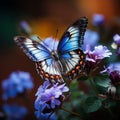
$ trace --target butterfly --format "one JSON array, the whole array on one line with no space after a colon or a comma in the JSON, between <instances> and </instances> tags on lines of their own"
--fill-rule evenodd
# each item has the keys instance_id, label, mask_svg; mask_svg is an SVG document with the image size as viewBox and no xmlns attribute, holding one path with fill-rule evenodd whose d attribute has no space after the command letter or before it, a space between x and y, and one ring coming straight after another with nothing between
<instances>
[{"instance_id":1,"label":"butterfly","mask_svg":"<svg viewBox=\"0 0 120 120\"><path fill-rule=\"evenodd\" d=\"M82 72L85 66L85 55L83 51L81 49L81 45L83 44L84 36L86 29L88 21L89 20L85 17L82 17L76 21L71 25L70 25L64 33L59 42L56 48L57 49L50 49L49 45L48 44L50 44L52 45L50 41L46 44L46 43L43 39L43 42L41 39L38 41L33 40L29 38L27 38L23 36L18 36L14 37L14 40L20 48L22 48L26 55L32 60L36 63L36 68L39 74L42 78L43 79L48 79L51 81L63 81L63 77L61 76L65 76L70 80L71 80L78 76L78 74Z\"/></svg>"}]
</instances>

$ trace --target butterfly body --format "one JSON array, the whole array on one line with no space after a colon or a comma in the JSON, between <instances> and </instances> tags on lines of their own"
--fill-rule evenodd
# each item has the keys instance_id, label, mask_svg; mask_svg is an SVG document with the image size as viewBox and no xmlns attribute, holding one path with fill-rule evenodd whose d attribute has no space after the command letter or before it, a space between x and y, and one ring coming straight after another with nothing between
<instances>
[{"instance_id":1,"label":"butterfly body","mask_svg":"<svg viewBox=\"0 0 120 120\"><path fill-rule=\"evenodd\" d=\"M85 64L85 55L81 49L80 48L82 44L84 39L84 35L87 25L87 18L83 17L78 20L69 27L63 35L60 41L54 41L53 38L49 38L49 40L43 41L34 41L28 38L20 36L15 37L14 39L18 46L20 46L29 58L35 61L37 70L40 75L43 79L47 79L57 81L65 81L63 80L63 76L64 76L71 80L75 78L80 73L83 71ZM52 49L51 47L52 45Z\"/></svg>"},{"instance_id":2,"label":"butterfly body","mask_svg":"<svg viewBox=\"0 0 120 120\"><path fill-rule=\"evenodd\" d=\"M56 61L58 61L59 60L59 56L57 52L58 51L52 51L51 54L52 58Z\"/></svg>"}]
</instances>

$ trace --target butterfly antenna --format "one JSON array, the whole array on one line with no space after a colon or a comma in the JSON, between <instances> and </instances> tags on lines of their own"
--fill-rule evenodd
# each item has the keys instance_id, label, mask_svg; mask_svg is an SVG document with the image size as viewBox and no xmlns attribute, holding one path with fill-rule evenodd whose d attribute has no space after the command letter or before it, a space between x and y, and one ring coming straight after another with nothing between
<instances>
[{"instance_id":1,"label":"butterfly antenna","mask_svg":"<svg viewBox=\"0 0 120 120\"><path fill-rule=\"evenodd\" d=\"M55 45L58 33L58 29L56 29L56 33L54 42L53 46L53 50L55 50Z\"/></svg>"}]
</instances>

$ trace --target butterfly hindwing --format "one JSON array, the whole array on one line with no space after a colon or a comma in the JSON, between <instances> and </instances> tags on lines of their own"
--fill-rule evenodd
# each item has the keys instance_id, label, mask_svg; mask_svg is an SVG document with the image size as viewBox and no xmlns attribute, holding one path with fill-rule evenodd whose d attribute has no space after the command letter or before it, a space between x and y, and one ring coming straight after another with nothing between
<instances>
[{"instance_id":1,"label":"butterfly hindwing","mask_svg":"<svg viewBox=\"0 0 120 120\"><path fill-rule=\"evenodd\" d=\"M85 55L82 50L78 49L70 52L69 53L70 58L69 59L67 58L62 58L61 61L64 65L64 70L66 67L65 73L66 71L66 76L71 80L78 76L78 75L84 71L85 63Z\"/></svg>"},{"instance_id":2,"label":"butterfly hindwing","mask_svg":"<svg viewBox=\"0 0 120 120\"><path fill-rule=\"evenodd\" d=\"M52 61L54 62L50 62L52 63L48 65L46 60L42 61L36 63L36 67L38 72L42 78L43 79L49 80L52 81L57 81L62 82L63 81L62 78L60 71L56 68L56 62Z\"/></svg>"}]
</instances>

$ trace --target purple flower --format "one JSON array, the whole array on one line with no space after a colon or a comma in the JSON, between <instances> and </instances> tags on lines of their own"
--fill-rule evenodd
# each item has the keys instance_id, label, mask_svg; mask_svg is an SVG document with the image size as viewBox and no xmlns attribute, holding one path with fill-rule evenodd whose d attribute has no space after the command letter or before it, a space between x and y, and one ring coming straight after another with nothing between
<instances>
[{"instance_id":1,"label":"purple flower","mask_svg":"<svg viewBox=\"0 0 120 120\"><path fill-rule=\"evenodd\" d=\"M3 93L4 91L3 95L3 99L5 100L9 98L7 97L14 97L18 95L16 94L22 94L22 93L26 91L24 90L28 90L33 88L33 82L31 77L29 73L28 72L24 72L20 71L19 72L15 72L11 73L11 74L8 79L4 80L2 83Z\"/></svg>"},{"instance_id":2,"label":"purple flower","mask_svg":"<svg viewBox=\"0 0 120 120\"><path fill-rule=\"evenodd\" d=\"M115 99L118 99L119 97L119 92L118 91L120 90L118 90L120 83L120 62L116 63L113 63L109 65L106 69L101 72L102 73L107 73L110 79L110 82L107 92L108 97Z\"/></svg>"},{"instance_id":3,"label":"purple flower","mask_svg":"<svg viewBox=\"0 0 120 120\"><path fill-rule=\"evenodd\" d=\"M119 45L120 45L120 35L116 34L113 36L113 38L114 42Z\"/></svg>"},{"instance_id":4,"label":"purple flower","mask_svg":"<svg viewBox=\"0 0 120 120\"><path fill-rule=\"evenodd\" d=\"M20 106L16 104L11 105L5 104L3 107L3 109L6 115L8 120L21 120L25 118L23 117L25 117L27 113L27 109L25 107L21 106Z\"/></svg>"},{"instance_id":5,"label":"purple flower","mask_svg":"<svg viewBox=\"0 0 120 120\"><path fill-rule=\"evenodd\" d=\"M114 43L115 42L116 43L116 47L115 48L117 49L117 53L120 54L120 35L116 34L113 36Z\"/></svg>"},{"instance_id":6,"label":"purple flower","mask_svg":"<svg viewBox=\"0 0 120 120\"><path fill-rule=\"evenodd\" d=\"M37 97L35 101L35 108L37 111L35 113L36 117L40 120L48 120L49 117L49 120L56 120L56 118L54 114L52 114L54 109L56 109L57 106L60 106L63 100L63 98L64 98L66 97L62 94L65 92L68 92L69 90L69 88L64 85L66 84L59 85L58 83L54 84L51 84L47 79L38 89L37 93L36 94Z\"/></svg>"},{"instance_id":7,"label":"purple flower","mask_svg":"<svg viewBox=\"0 0 120 120\"><path fill-rule=\"evenodd\" d=\"M31 29L27 22L23 20L23 21L20 22L20 28L22 32L26 34L30 34L31 33Z\"/></svg>"},{"instance_id":8,"label":"purple flower","mask_svg":"<svg viewBox=\"0 0 120 120\"><path fill-rule=\"evenodd\" d=\"M106 68L104 72L107 72L111 81L111 84L115 86L120 85L120 63L115 63L111 64Z\"/></svg>"},{"instance_id":9,"label":"purple flower","mask_svg":"<svg viewBox=\"0 0 120 120\"><path fill-rule=\"evenodd\" d=\"M86 65L86 70L87 74L94 72L95 74L95 71L93 70L102 69L102 68L104 66L100 65L102 59L106 58L107 57L111 57L109 56L113 54L108 50L106 46L104 46L100 45L95 47L93 51L91 51L89 44L88 46L87 44L85 53L87 54L86 59L87 60Z\"/></svg>"},{"instance_id":10,"label":"purple flower","mask_svg":"<svg viewBox=\"0 0 120 120\"><path fill-rule=\"evenodd\" d=\"M86 49L85 53L87 53L87 58L86 58L88 61L95 62L98 60L101 60L107 57L111 57L109 56L113 54L108 50L106 46L98 45L100 46L96 46L93 51L90 50L90 46L87 46Z\"/></svg>"},{"instance_id":11,"label":"purple flower","mask_svg":"<svg viewBox=\"0 0 120 120\"><path fill-rule=\"evenodd\" d=\"M84 50L87 44L88 46L88 44L92 47L90 48L94 48L94 45L95 47L98 43L99 39L99 34L97 32L87 29L85 33L84 42L83 48Z\"/></svg>"},{"instance_id":12,"label":"purple flower","mask_svg":"<svg viewBox=\"0 0 120 120\"><path fill-rule=\"evenodd\" d=\"M56 106L60 106L61 105L61 101L60 98L63 97L64 99L64 97L63 93L66 92L70 91L68 90L70 89L66 86L64 85L66 84L59 85L58 83L54 84L52 84L52 87L49 81L45 81L44 84L39 87L37 93L36 94L37 98L36 101L38 101L40 105L43 104L48 104L48 105L51 109L55 109Z\"/></svg>"},{"instance_id":13,"label":"purple flower","mask_svg":"<svg viewBox=\"0 0 120 120\"><path fill-rule=\"evenodd\" d=\"M93 17L93 22L92 20L93 25L103 25L105 20L104 15L100 14L94 14Z\"/></svg>"}]
</instances>

